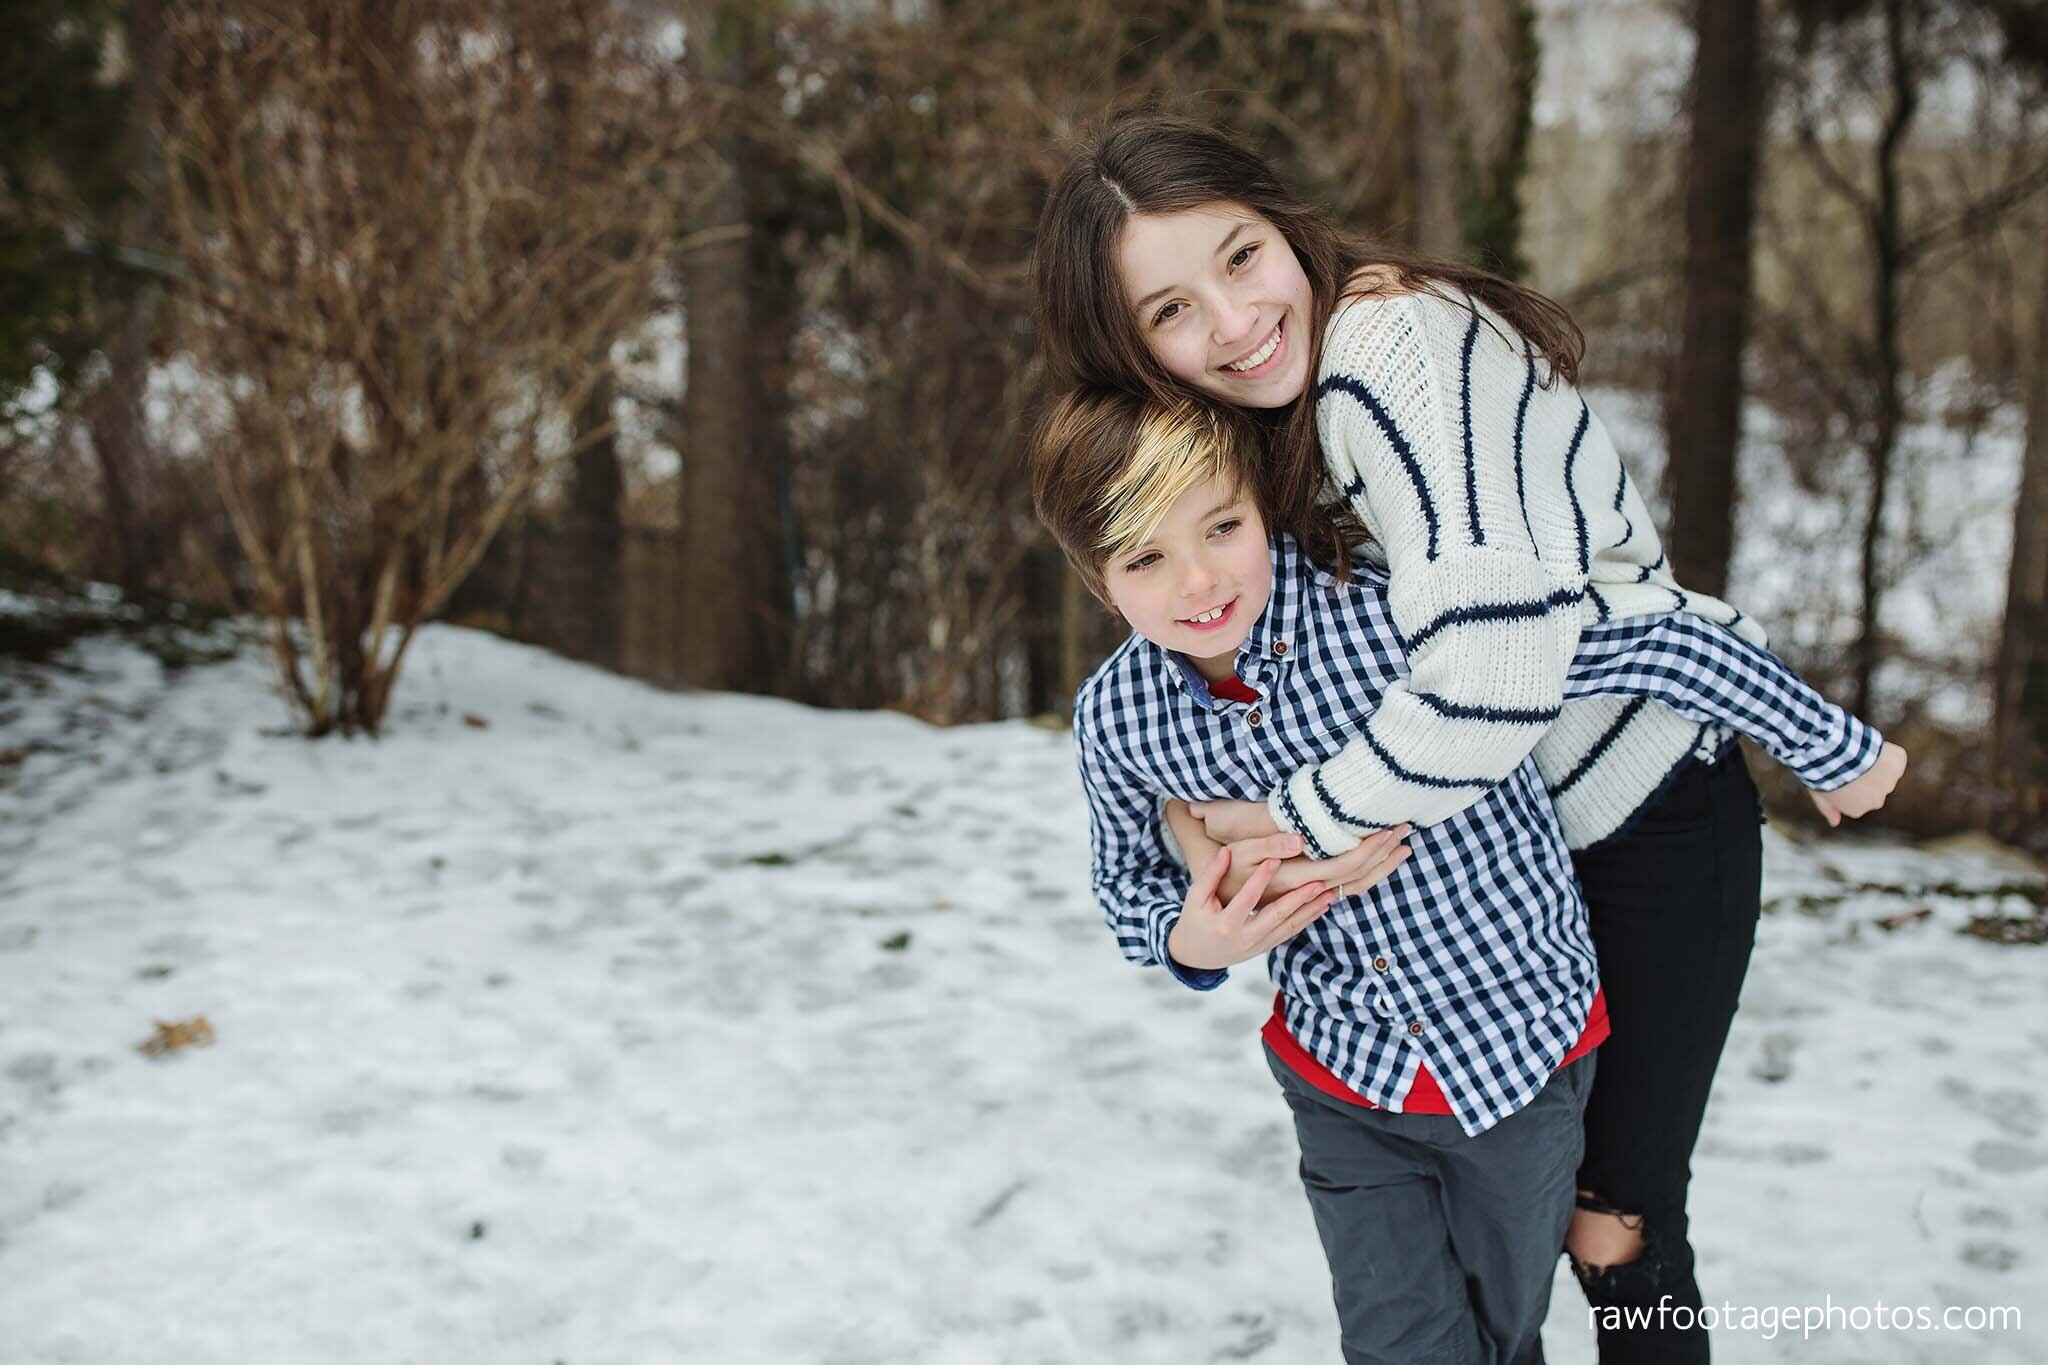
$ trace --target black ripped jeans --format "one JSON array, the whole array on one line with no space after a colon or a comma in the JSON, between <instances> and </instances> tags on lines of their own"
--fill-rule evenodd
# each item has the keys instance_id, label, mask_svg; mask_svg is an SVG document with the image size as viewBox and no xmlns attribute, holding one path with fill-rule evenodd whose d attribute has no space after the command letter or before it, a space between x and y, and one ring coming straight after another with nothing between
<instances>
[{"instance_id":1,"label":"black ripped jeans","mask_svg":"<svg viewBox=\"0 0 2048 1365\"><path fill-rule=\"evenodd\" d=\"M1611 1023L1585 1116L1586 1147L1578 1178L1582 1206L1640 1219L1646 1245L1641 1259L1599 1270L1577 1267L1598 1329L1600 1365L1694 1365L1709 1359L1686 1211L1690 1160L1753 948L1760 907L1762 808L1740 750L1731 744L1714 763L1693 760L1632 828L1574 857L1587 904ZM1646 1310L1648 1326L1616 1327L1631 1310ZM1689 1307L1689 1331L1673 1327L1668 1310Z\"/></svg>"}]
</instances>

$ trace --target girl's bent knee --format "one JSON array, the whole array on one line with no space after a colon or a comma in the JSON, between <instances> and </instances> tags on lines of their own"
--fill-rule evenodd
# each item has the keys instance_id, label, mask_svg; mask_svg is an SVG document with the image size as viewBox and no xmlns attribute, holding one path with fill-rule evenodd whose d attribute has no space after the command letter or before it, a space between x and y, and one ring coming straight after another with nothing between
<instances>
[{"instance_id":1,"label":"girl's bent knee","mask_svg":"<svg viewBox=\"0 0 2048 1365\"><path fill-rule=\"evenodd\" d=\"M1631 1262L1642 1256L1646 1245L1641 1218L1615 1212L1595 1211L1582 1207L1574 1210L1566 1239L1566 1250L1577 1264L1591 1268L1603 1268Z\"/></svg>"}]
</instances>

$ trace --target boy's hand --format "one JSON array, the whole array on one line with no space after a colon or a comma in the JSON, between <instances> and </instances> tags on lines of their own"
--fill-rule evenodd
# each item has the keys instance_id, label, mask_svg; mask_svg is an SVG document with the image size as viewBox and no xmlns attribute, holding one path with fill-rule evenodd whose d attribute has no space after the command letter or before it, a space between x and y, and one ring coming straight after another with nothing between
<instances>
[{"instance_id":1,"label":"boy's hand","mask_svg":"<svg viewBox=\"0 0 2048 1365\"><path fill-rule=\"evenodd\" d=\"M1258 899L1281 866L1279 860L1265 859L1252 871L1243 889L1224 904L1216 894L1233 860L1229 848L1219 849L1196 878L1183 905L1183 913L1168 937L1168 953L1184 967L1200 970L1220 970L1263 955L1325 913L1338 894L1320 881L1310 881L1261 909Z\"/></svg>"},{"instance_id":2,"label":"boy's hand","mask_svg":"<svg viewBox=\"0 0 2048 1365\"><path fill-rule=\"evenodd\" d=\"M1193 814L1203 822L1210 839L1222 845L1282 833L1264 802L1229 800L1191 802L1190 807Z\"/></svg>"},{"instance_id":3,"label":"boy's hand","mask_svg":"<svg viewBox=\"0 0 2048 1365\"><path fill-rule=\"evenodd\" d=\"M1808 790L1810 798L1831 827L1838 826L1844 816L1858 818L1882 807L1886 799L1896 786L1907 765L1907 752L1898 745L1887 742L1882 747L1878 760L1867 772L1841 787L1827 792Z\"/></svg>"}]
</instances>

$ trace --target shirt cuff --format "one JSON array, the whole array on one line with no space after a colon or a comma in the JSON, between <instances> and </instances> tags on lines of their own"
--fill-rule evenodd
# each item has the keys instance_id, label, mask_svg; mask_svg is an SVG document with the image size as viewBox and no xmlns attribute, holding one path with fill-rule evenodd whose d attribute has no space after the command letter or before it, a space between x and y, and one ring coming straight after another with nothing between
<instances>
[{"instance_id":1,"label":"shirt cuff","mask_svg":"<svg viewBox=\"0 0 2048 1365\"><path fill-rule=\"evenodd\" d=\"M1808 789L1824 792L1835 790L1869 771L1880 755L1885 740L1878 730L1839 708L1833 708L1837 720L1822 739L1799 754L1788 765Z\"/></svg>"},{"instance_id":2,"label":"shirt cuff","mask_svg":"<svg viewBox=\"0 0 2048 1365\"><path fill-rule=\"evenodd\" d=\"M1174 927L1181 918L1183 911L1178 907L1153 919L1154 941L1152 947L1154 956L1174 978L1192 989L1203 991L1214 990L1227 979L1228 969L1195 969L1178 963L1168 951L1167 942Z\"/></svg>"}]
</instances>

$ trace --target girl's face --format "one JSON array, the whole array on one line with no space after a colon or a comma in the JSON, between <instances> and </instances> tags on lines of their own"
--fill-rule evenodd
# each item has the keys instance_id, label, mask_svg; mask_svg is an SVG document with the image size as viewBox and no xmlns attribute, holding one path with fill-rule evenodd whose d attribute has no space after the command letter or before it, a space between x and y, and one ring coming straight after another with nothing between
<instances>
[{"instance_id":1,"label":"girl's face","mask_svg":"<svg viewBox=\"0 0 2048 1365\"><path fill-rule=\"evenodd\" d=\"M1285 236L1270 222L1243 205L1221 202L1175 213L1132 216L1119 240L1117 266L1127 303L1150 350L1170 374L1221 401L1243 408L1273 409L1291 404L1307 388L1312 301L1310 285Z\"/></svg>"}]
</instances>

